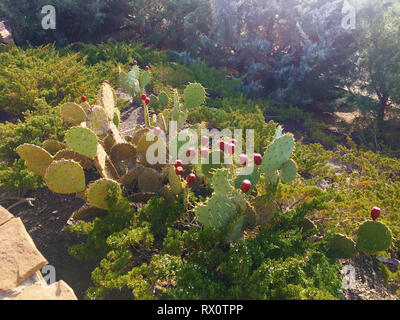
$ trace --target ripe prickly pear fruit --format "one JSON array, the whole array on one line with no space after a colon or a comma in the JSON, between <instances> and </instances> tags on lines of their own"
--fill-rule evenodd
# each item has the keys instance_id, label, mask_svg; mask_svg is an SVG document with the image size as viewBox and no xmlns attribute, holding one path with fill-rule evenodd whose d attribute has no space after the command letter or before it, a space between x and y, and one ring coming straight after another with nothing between
<instances>
[{"instance_id":1,"label":"ripe prickly pear fruit","mask_svg":"<svg viewBox=\"0 0 400 320\"><path fill-rule=\"evenodd\" d=\"M247 155L243 154L241 155L240 156L240 160L239 160L241 165L245 166L243 167L247 166L248 162L248 158Z\"/></svg>"},{"instance_id":2,"label":"ripe prickly pear fruit","mask_svg":"<svg viewBox=\"0 0 400 320\"><path fill-rule=\"evenodd\" d=\"M81 99L82 102L86 102L87 101L87 97L86 96L82 96Z\"/></svg>"},{"instance_id":3,"label":"ripe prickly pear fruit","mask_svg":"<svg viewBox=\"0 0 400 320\"><path fill-rule=\"evenodd\" d=\"M236 147L234 143L231 143L227 145L227 150L228 154L232 155L233 153L234 155Z\"/></svg>"},{"instance_id":4,"label":"ripe prickly pear fruit","mask_svg":"<svg viewBox=\"0 0 400 320\"><path fill-rule=\"evenodd\" d=\"M226 142L225 141L221 141L219 144L220 150L223 152L225 152Z\"/></svg>"},{"instance_id":5,"label":"ripe prickly pear fruit","mask_svg":"<svg viewBox=\"0 0 400 320\"><path fill-rule=\"evenodd\" d=\"M210 137L204 136L201 138L201 142L202 146L209 146L209 138Z\"/></svg>"},{"instance_id":6,"label":"ripe prickly pear fruit","mask_svg":"<svg viewBox=\"0 0 400 320\"><path fill-rule=\"evenodd\" d=\"M141 96L141 100L144 101L147 99L147 95L146 94L142 94Z\"/></svg>"},{"instance_id":7,"label":"ripe prickly pear fruit","mask_svg":"<svg viewBox=\"0 0 400 320\"><path fill-rule=\"evenodd\" d=\"M243 180L241 184L241 191L244 193L248 193L251 188L252 185L250 181L248 180Z\"/></svg>"},{"instance_id":8,"label":"ripe prickly pear fruit","mask_svg":"<svg viewBox=\"0 0 400 320\"><path fill-rule=\"evenodd\" d=\"M109 84L109 81L107 80L105 80L104 83Z\"/></svg>"},{"instance_id":9,"label":"ripe prickly pear fruit","mask_svg":"<svg viewBox=\"0 0 400 320\"><path fill-rule=\"evenodd\" d=\"M146 66L145 69L147 72L149 70L149 66Z\"/></svg>"},{"instance_id":10,"label":"ripe prickly pear fruit","mask_svg":"<svg viewBox=\"0 0 400 320\"><path fill-rule=\"evenodd\" d=\"M145 100L145 104L148 105L151 103L151 99L150 98L146 98Z\"/></svg>"},{"instance_id":11,"label":"ripe prickly pear fruit","mask_svg":"<svg viewBox=\"0 0 400 320\"><path fill-rule=\"evenodd\" d=\"M379 217L381 213L381 209L377 207L373 207L375 208L372 208L371 213L371 218L374 220L372 221L376 221L378 217Z\"/></svg>"},{"instance_id":12,"label":"ripe prickly pear fruit","mask_svg":"<svg viewBox=\"0 0 400 320\"><path fill-rule=\"evenodd\" d=\"M181 167L176 167L175 172L178 176L181 176L183 173L183 168Z\"/></svg>"},{"instance_id":13,"label":"ripe prickly pear fruit","mask_svg":"<svg viewBox=\"0 0 400 320\"><path fill-rule=\"evenodd\" d=\"M190 185L194 183L196 179L196 175L192 173L187 177L187 185Z\"/></svg>"},{"instance_id":14,"label":"ripe prickly pear fruit","mask_svg":"<svg viewBox=\"0 0 400 320\"><path fill-rule=\"evenodd\" d=\"M138 62L136 60L133 62L134 66L137 66L138 64Z\"/></svg>"},{"instance_id":15,"label":"ripe prickly pear fruit","mask_svg":"<svg viewBox=\"0 0 400 320\"><path fill-rule=\"evenodd\" d=\"M254 162L256 166L260 166L262 163L262 159L263 159L261 155L259 154L254 154Z\"/></svg>"},{"instance_id":16,"label":"ripe prickly pear fruit","mask_svg":"<svg viewBox=\"0 0 400 320\"><path fill-rule=\"evenodd\" d=\"M155 136L159 136L160 135L162 131L161 128L157 127L156 126L153 130L153 132Z\"/></svg>"},{"instance_id":17,"label":"ripe prickly pear fruit","mask_svg":"<svg viewBox=\"0 0 400 320\"><path fill-rule=\"evenodd\" d=\"M184 166L183 165L183 162L180 160L176 160L175 165L174 163L175 168L180 167Z\"/></svg>"},{"instance_id":18,"label":"ripe prickly pear fruit","mask_svg":"<svg viewBox=\"0 0 400 320\"><path fill-rule=\"evenodd\" d=\"M230 143L235 145L236 147L237 144L237 140L236 139L232 139Z\"/></svg>"},{"instance_id":19,"label":"ripe prickly pear fruit","mask_svg":"<svg viewBox=\"0 0 400 320\"><path fill-rule=\"evenodd\" d=\"M201 157L205 159L207 159L209 155L209 149L207 148L202 148L201 151Z\"/></svg>"},{"instance_id":20,"label":"ripe prickly pear fruit","mask_svg":"<svg viewBox=\"0 0 400 320\"><path fill-rule=\"evenodd\" d=\"M196 154L196 150L193 148L189 148L187 151L186 156L189 158L194 158Z\"/></svg>"}]
</instances>

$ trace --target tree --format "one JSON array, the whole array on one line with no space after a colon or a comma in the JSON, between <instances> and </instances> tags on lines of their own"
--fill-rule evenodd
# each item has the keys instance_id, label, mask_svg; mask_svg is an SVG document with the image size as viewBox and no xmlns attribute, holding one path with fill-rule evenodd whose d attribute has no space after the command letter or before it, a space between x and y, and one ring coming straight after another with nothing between
<instances>
[{"instance_id":1,"label":"tree","mask_svg":"<svg viewBox=\"0 0 400 320\"><path fill-rule=\"evenodd\" d=\"M375 106L376 117L378 125L378 129L382 131L384 127L384 122L386 111L396 103L400 103L400 3L397 1L377 1L369 0L364 2L364 5L359 15L360 19L360 29L358 33L358 43L360 59L361 88L367 90L368 93L376 96L377 102Z\"/></svg>"}]
</instances>

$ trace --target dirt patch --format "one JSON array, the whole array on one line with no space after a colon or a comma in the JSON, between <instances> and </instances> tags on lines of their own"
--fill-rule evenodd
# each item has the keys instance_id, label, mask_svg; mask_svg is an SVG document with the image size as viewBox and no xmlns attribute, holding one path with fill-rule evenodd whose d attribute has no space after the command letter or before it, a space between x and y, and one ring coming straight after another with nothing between
<instances>
[{"instance_id":1,"label":"dirt patch","mask_svg":"<svg viewBox=\"0 0 400 320\"><path fill-rule=\"evenodd\" d=\"M68 254L68 248L81 242L76 236L70 233L62 231L73 211L79 208L84 204L83 200L77 198L73 195L65 195L55 194L46 188L42 188L30 193L26 196L37 199L33 202L34 208L25 203L10 210L15 216L21 218L28 232L34 241L38 249L56 270L56 280L63 280L70 285L79 299L83 299L86 291L91 284L91 273L97 264L78 260Z\"/></svg>"},{"instance_id":2,"label":"dirt patch","mask_svg":"<svg viewBox=\"0 0 400 320\"><path fill-rule=\"evenodd\" d=\"M353 289L343 290L342 296L347 300L400 300L400 297L395 294L397 288L393 286L388 288L384 284L384 279L379 270L379 261L374 257L368 256L360 252L354 259L339 262L343 265L349 265L355 267L355 281Z\"/></svg>"}]
</instances>

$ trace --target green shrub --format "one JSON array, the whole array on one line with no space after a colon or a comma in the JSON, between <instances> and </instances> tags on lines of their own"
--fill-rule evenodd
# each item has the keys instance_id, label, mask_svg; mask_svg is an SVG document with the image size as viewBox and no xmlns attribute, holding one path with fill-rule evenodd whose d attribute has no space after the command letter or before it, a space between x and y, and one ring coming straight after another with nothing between
<instances>
[{"instance_id":1,"label":"green shrub","mask_svg":"<svg viewBox=\"0 0 400 320\"><path fill-rule=\"evenodd\" d=\"M43 47L23 49L15 46L10 46L5 50L0 52L0 109L7 112L17 115L28 109L32 110L36 99L43 98L50 106L55 106L63 102L72 101L80 102L81 95L87 95L89 101L97 100L97 90L98 86L105 78L105 71L110 68L96 66L90 67L85 66L85 60L80 58L78 54L69 54L61 56L53 46L48 45Z\"/></svg>"}]
</instances>

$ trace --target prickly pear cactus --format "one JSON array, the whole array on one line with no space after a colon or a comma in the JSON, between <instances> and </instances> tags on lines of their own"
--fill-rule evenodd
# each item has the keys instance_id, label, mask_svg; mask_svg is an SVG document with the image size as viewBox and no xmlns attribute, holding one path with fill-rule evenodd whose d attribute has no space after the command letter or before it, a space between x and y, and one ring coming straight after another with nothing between
<instances>
[{"instance_id":1,"label":"prickly pear cactus","mask_svg":"<svg viewBox=\"0 0 400 320\"><path fill-rule=\"evenodd\" d=\"M294 138L292 134L287 134L277 139L270 145L268 147L265 152L262 163L261 168L262 172L266 173L267 172L275 171L279 169L283 166L285 162L289 160L294 148Z\"/></svg>"},{"instance_id":2,"label":"prickly pear cactus","mask_svg":"<svg viewBox=\"0 0 400 320\"><path fill-rule=\"evenodd\" d=\"M392 241L392 234L389 228L386 227L383 223L375 221L367 221L360 226L358 231L356 247L359 251L367 253L372 253L389 249L391 245Z\"/></svg>"},{"instance_id":3,"label":"prickly pear cactus","mask_svg":"<svg viewBox=\"0 0 400 320\"><path fill-rule=\"evenodd\" d=\"M94 106L89 113L87 119L87 127L93 131L94 133L100 137L102 137L106 135L110 129L110 124L106 111L103 107L99 106Z\"/></svg>"},{"instance_id":4,"label":"prickly pear cactus","mask_svg":"<svg viewBox=\"0 0 400 320\"><path fill-rule=\"evenodd\" d=\"M43 148L47 151L52 154L55 154L60 151L67 148L66 144L63 143L56 140L50 139L43 141Z\"/></svg>"},{"instance_id":5,"label":"prickly pear cactus","mask_svg":"<svg viewBox=\"0 0 400 320\"><path fill-rule=\"evenodd\" d=\"M74 127L69 129L65 136L65 140L68 147L72 150L80 154L92 159L96 157L98 146L98 139L95 133L91 130L87 128L79 127Z\"/></svg>"},{"instance_id":6,"label":"prickly pear cactus","mask_svg":"<svg viewBox=\"0 0 400 320\"><path fill-rule=\"evenodd\" d=\"M38 146L30 144L24 144L18 147L17 147L16 151L20 157L24 160L27 168L34 173L41 176L44 176L47 169L53 160L53 158L50 153L49 153L44 149Z\"/></svg>"},{"instance_id":7,"label":"prickly pear cactus","mask_svg":"<svg viewBox=\"0 0 400 320\"><path fill-rule=\"evenodd\" d=\"M235 204L231 200L231 199L225 196L215 196L210 198L206 204L201 204L196 207L196 215L200 223L202 223L205 227L216 228L225 228L229 224L231 220L236 214L236 208Z\"/></svg>"},{"instance_id":8,"label":"prickly pear cactus","mask_svg":"<svg viewBox=\"0 0 400 320\"><path fill-rule=\"evenodd\" d=\"M206 95L206 91L203 86L199 83L189 83L191 84L187 85L184 91L184 102L186 107L188 108L197 107L205 103Z\"/></svg>"},{"instance_id":9,"label":"prickly pear cactus","mask_svg":"<svg viewBox=\"0 0 400 320\"><path fill-rule=\"evenodd\" d=\"M233 189L233 188L228 179L228 174L230 173L226 170L218 170L213 174L212 179L212 186L216 195L219 196L223 196L229 194Z\"/></svg>"},{"instance_id":10,"label":"prickly pear cactus","mask_svg":"<svg viewBox=\"0 0 400 320\"><path fill-rule=\"evenodd\" d=\"M164 107L167 107L168 106L168 102L169 102L168 96L165 92L161 92L159 95L158 100L159 104Z\"/></svg>"},{"instance_id":11,"label":"prickly pear cactus","mask_svg":"<svg viewBox=\"0 0 400 320\"><path fill-rule=\"evenodd\" d=\"M279 177L283 183L288 183L294 180L295 180L297 173L297 166L295 162L291 159L286 162L285 162L281 168L279 175Z\"/></svg>"},{"instance_id":12,"label":"prickly pear cactus","mask_svg":"<svg viewBox=\"0 0 400 320\"><path fill-rule=\"evenodd\" d=\"M61 150L55 154L54 159L55 160L73 160L81 165L84 169L88 169L94 166L94 162L93 159L91 159L85 156L81 155L74 151L66 149L62 150Z\"/></svg>"},{"instance_id":13,"label":"prickly pear cactus","mask_svg":"<svg viewBox=\"0 0 400 320\"><path fill-rule=\"evenodd\" d=\"M349 238L342 234L334 234L329 243L329 255L335 258L341 258L345 259L353 257L356 251L355 244L353 240Z\"/></svg>"},{"instance_id":14,"label":"prickly pear cactus","mask_svg":"<svg viewBox=\"0 0 400 320\"><path fill-rule=\"evenodd\" d=\"M106 200L110 189L113 186L117 186L115 187L120 188L119 184L116 181L108 179L102 179L96 181L88 186L86 197L87 197L87 201L93 206L101 209L108 210L108 205Z\"/></svg>"},{"instance_id":15,"label":"prickly pear cactus","mask_svg":"<svg viewBox=\"0 0 400 320\"><path fill-rule=\"evenodd\" d=\"M293 160L289 159L293 152L295 143L293 135L289 134L282 135L278 128L277 137L268 147L265 152L262 163L260 168L261 172L265 174L267 182L268 182L272 185L278 185L279 179L284 183L288 183L292 181L296 178L297 170L297 165Z\"/></svg>"},{"instance_id":16,"label":"prickly pear cactus","mask_svg":"<svg viewBox=\"0 0 400 320\"><path fill-rule=\"evenodd\" d=\"M160 175L155 169L149 168L144 168L142 173L140 174L138 178L138 182L139 190L144 193L151 192L157 193L162 187L163 186Z\"/></svg>"},{"instance_id":17,"label":"prickly pear cactus","mask_svg":"<svg viewBox=\"0 0 400 320\"><path fill-rule=\"evenodd\" d=\"M72 125L80 125L81 123L86 121L86 117L87 117L86 113L80 105L73 103L69 102L61 106L60 111L60 116L64 123L68 123Z\"/></svg>"},{"instance_id":18,"label":"prickly pear cactus","mask_svg":"<svg viewBox=\"0 0 400 320\"><path fill-rule=\"evenodd\" d=\"M174 195L178 195L183 193L184 189L184 187L180 177L175 173L175 167L171 165L168 171L168 179L170 186L171 191Z\"/></svg>"},{"instance_id":19,"label":"prickly pear cactus","mask_svg":"<svg viewBox=\"0 0 400 320\"><path fill-rule=\"evenodd\" d=\"M84 191L86 186L85 183L85 176L83 168L76 162L72 160L60 160L52 162L46 171L45 176L45 182L48 188L52 191L56 193L65 194L69 194L78 193Z\"/></svg>"}]
</instances>

